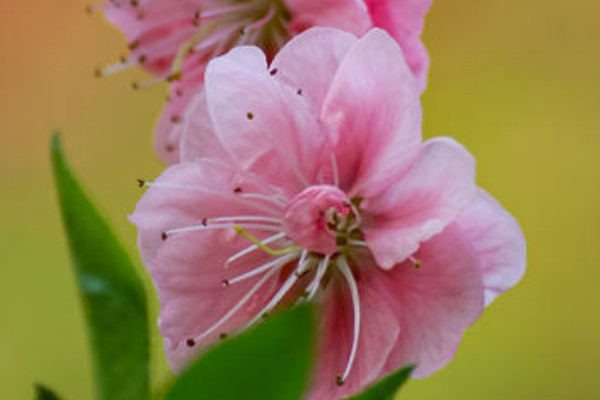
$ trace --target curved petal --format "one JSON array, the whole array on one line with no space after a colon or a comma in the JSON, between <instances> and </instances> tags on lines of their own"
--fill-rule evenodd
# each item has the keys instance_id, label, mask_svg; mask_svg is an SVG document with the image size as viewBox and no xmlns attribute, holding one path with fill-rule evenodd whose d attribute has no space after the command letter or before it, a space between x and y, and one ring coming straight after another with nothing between
<instances>
[{"instance_id":1,"label":"curved petal","mask_svg":"<svg viewBox=\"0 0 600 400\"><path fill-rule=\"evenodd\" d=\"M461 340L463 331L475 321L483 310L484 304L483 289L481 273L476 256L464 241L460 231L451 225L443 232L422 245L416 256L422 264L418 270L409 262L405 262L388 271L380 270L373 272L376 290L394 301L388 303L393 309L401 330L398 340L386 363L382 376L408 364L418 365L412 376L418 378L424 377L434 372L451 360Z\"/></svg>"},{"instance_id":2,"label":"curved petal","mask_svg":"<svg viewBox=\"0 0 600 400\"><path fill-rule=\"evenodd\" d=\"M197 69L186 69L183 74L184 78L183 80L172 82L170 86L168 99L159 118L155 131L155 150L159 157L165 164L170 165L184 160L181 154L181 141L185 131L189 130L185 125L189 118L194 116L198 111L194 109L190 110L192 100L198 96L202 96L202 87L204 75L204 65L196 65ZM208 120L203 125L202 130L197 133L199 140L204 140L203 135L207 135L207 129L210 124ZM206 114L206 111L200 109L200 113ZM197 116L194 121L197 122ZM194 129L199 127L194 126Z\"/></svg>"},{"instance_id":3,"label":"curved petal","mask_svg":"<svg viewBox=\"0 0 600 400\"><path fill-rule=\"evenodd\" d=\"M505 210L492 196L480 189L476 198L456 219L456 224L476 253L482 270L486 305L490 304L497 296L517 284L525 273L526 265L526 248L525 239L518 223L512 215Z\"/></svg>"},{"instance_id":4,"label":"curved petal","mask_svg":"<svg viewBox=\"0 0 600 400\"><path fill-rule=\"evenodd\" d=\"M404 60L400 47L387 33L378 29L373 29L355 43L347 53L339 67L325 100L321 117L331 128L342 189L352 193L361 190L370 191L380 189L390 173L405 169L416 152L416 147L421 141L420 131L421 111L416 82Z\"/></svg>"},{"instance_id":5,"label":"curved petal","mask_svg":"<svg viewBox=\"0 0 600 400\"><path fill-rule=\"evenodd\" d=\"M420 37L423 28L425 16L432 4L432 0L365 0L373 21L373 25L382 28L390 33L400 44L403 50L408 64L419 82L422 91L426 85L429 62L429 58Z\"/></svg>"},{"instance_id":6,"label":"curved petal","mask_svg":"<svg viewBox=\"0 0 600 400\"><path fill-rule=\"evenodd\" d=\"M358 269L362 271L357 279L361 311L360 334L356 356L348 377L343 386L336 385L336 375L341 375L346 366L352 344L353 332L353 310L348 288L343 281L332 282L323 297L323 313L320 331L320 349L312 389L308 399L313 400L323 400L338 399L354 394L374 381L380 374L400 334L400 327L387 299L378 292L377 282L372 279L371 271L377 268L371 260L369 265L360 265Z\"/></svg>"},{"instance_id":7,"label":"curved petal","mask_svg":"<svg viewBox=\"0 0 600 400\"><path fill-rule=\"evenodd\" d=\"M313 28L297 36L285 45L275 57L271 66L271 70L277 69L276 77L288 85L297 89L297 91L311 100L318 111L322 107L323 101L335 74L343 58L352 45L357 41L356 37L348 33L333 28Z\"/></svg>"},{"instance_id":8,"label":"curved petal","mask_svg":"<svg viewBox=\"0 0 600 400\"><path fill-rule=\"evenodd\" d=\"M438 138L427 141L422 147L419 157L408 172L396 183L378 197L365 199L363 209L368 217L364 229L366 241L378 264L384 268L391 268L395 263L403 261L417 250L420 244L440 232L457 217L473 198L476 190L475 181L475 161L465 148L449 138Z\"/></svg>"},{"instance_id":9,"label":"curved petal","mask_svg":"<svg viewBox=\"0 0 600 400\"><path fill-rule=\"evenodd\" d=\"M228 155L225 151L216 135L209 115L204 90L195 96L191 101L184 115L182 123L180 126L181 148L181 162L190 162L197 161L204 158L213 158L225 161L230 161Z\"/></svg>"},{"instance_id":10,"label":"curved petal","mask_svg":"<svg viewBox=\"0 0 600 400\"><path fill-rule=\"evenodd\" d=\"M270 182L293 193L297 192L315 179L316 172L324 155L325 136L321 134L317 116L307 99L297 94L296 90L275 79L269 71L264 54L257 47L238 47L227 54L212 61L207 68L205 80L208 109L217 134L224 148L238 164L241 169L259 174Z\"/></svg>"},{"instance_id":11,"label":"curved petal","mask_svg":"<svg viewBox=\"0 0 600 400\"><path fill-rule=\"evenodd\" d=\"M363 0L284 0L290 11L292 18L290 25L292 31L298 33L314 26L332 27L356 34L361 35L371 27L371 19Z\"/></svg>"}]
</instances>

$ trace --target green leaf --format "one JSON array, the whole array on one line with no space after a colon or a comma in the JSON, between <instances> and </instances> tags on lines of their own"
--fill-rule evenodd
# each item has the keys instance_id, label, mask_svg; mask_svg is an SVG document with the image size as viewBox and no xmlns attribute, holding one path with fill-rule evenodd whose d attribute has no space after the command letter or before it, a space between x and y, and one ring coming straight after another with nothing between
<instances>
[{"instance_id":1,"label":"green leaf","mask_svg":"<svg viewBox=\"0 0 600 400\"><path fill-rule=\"evenodd\" d=\"M363 392L355 396L349 398L346 400L393 400L395 395L401 387L408 379L415 366L408 366L389 375L380 381L376 383Z\"/></svg>"},{"instance_id":2,"label":"green leaf","mask_svg":"<svg viewBox=\"0 0 600 400\"><path fill-rule=\"evenodd\" d=\"M99 213L71 172L64 155L58 134L52 136L51 151L54 172L59 199L77 281L90 336L93 355L97 400L147 400L149 396L149 341L147 308L144 287L130 259L104 219Z\"/></svg>"},{"instance_id":3,"label":"green leaf","mask_svg":"<svg viewBox=\"0 0 600 400\"><path fill-rule=\"evenodd\" d=\"M35 384L36 396L36 400L60 400L60 398L51 390L45 386L41 384Z\"/></svg>"},{"instance_id":4,"label":"green leaf","mask_svg":"<svg viewBox=\"0 0 600 400\"><path fill-rule=\"evenodd\" d=\"M313 307L305 304L268 319L255 328L230 339L209 350L185 371L167 393L166 400L293 400L300 399L304 393L312 364L315 327Z\"/></svg>"}]
</instances>

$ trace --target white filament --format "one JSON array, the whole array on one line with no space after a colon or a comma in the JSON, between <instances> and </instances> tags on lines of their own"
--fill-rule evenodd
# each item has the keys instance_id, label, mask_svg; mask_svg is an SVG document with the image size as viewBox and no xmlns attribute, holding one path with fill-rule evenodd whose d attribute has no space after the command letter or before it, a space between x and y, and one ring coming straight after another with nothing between
<instances>
[{"instance_id":1,"label":"white filament","mask_svg":"<svg viewBox=\"0 0 600 400\"><path fill-rule=\"evenodd\" d=\"M247 215L249 216L234 216L226 217L212 218L208 221L221 222L229 222L234 223L238 221L255 222L261 222L277 224L282 224L283 220L279 218L260 216Z\"/></svg>"},{"instance_id":2,"label":"white filament","mask_svg":"<svg viewBox=\"0 0 600 400\"><path fill-rule=\"evenodd\" d=\"M317 292L319 288L321 281L327 270L330 259L330 255L326 255L324 259L319 262L315 276L313 280L307 288L308 294L306 300L309 301L313 299Z\"/></svg>"},{"instance_id":3,"label":"white filament","mask_svg":"<svg viewBox=\"0 0 600 400\"><path fill-rule=\"evenodd\" d=\"M357 285L346 259L343 255L338 258L337 265L345 279L350 290L352 301L354 317L352 346L346 367L341 377L341 381L344 382L347 378L350 372L356 356L360 332L360 302Z\"/></svg>"},{"instance_id":4,"label":"white filament","mask_svg":"<svg viewBox=\"0 0 600 400\"><path fill-rule=\"evenodd\" d=\"M263 272L275 267L279 267L298 257L299 252L295 252L280 257L252 270L251 270L226 281L228 285L232 285L250 278L260 274Z\"/></svg>"},{"instance_id":5,"label":"white filament","mask_svg":"<svg viewBox=\"0 0 600 400\"><path fill-rule=\"evenodd\" d=\"M193 339L198 342L202 340L212 333L231 318L264 284L270 278L277 272L279 268L275 267L262 277L235 306L231 309L213 325L198 336Z\"/></svg>"},{"instance_id":6,"label":"white filament","mask_svg":"<svg viewBox=\"0 0 600 400\"><path fill-rule=\"evenodd\" d=\"M227 223L218 224L204 225L202 224L179 228L165 231L164 233L168 235L190 232L197 231L205 230L228 229L232 228L240 227L247 230L251 229L268 231L281 232L281 228L276 226L271 225L259 224L247 224Z\"/></svg>"},{"instance_id":7,"label":"white filament","mask_svg":"<svg viewBox=\"0 0 600 400\"><path fill-rule=\"evenodd\" d=\"M249 246L230 257L226 262L225 265L228 265L248 254L251 253L260 247L254 243L253 245ZM276 234L271 236L261 241L261 245L267 245L283 238L287 235L283 232Z\"/></svg>"},{"instance_id":8,"label":"white filament","mask_svg":"<svg viewBox=\"0 0 600 400\"><path fill-rule=\"evenodd\" d=\"M246 326L246 328L251 326L255 324L258 320L271 311L283 298L289 291L297 281L299 279L296 272L303 269L305 267L299 262L297 267L295 271L291 273L281 287L267 304ZM304 263L311 261L309 260L305 260Z\"/></svg>"}]
</instances>

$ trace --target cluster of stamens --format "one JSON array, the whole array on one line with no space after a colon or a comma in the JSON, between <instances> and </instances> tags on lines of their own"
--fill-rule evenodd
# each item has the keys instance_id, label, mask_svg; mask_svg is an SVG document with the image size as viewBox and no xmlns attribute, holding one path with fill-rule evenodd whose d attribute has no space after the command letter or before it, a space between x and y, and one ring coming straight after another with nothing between
<instances>
[{"instance_id":1,"label":"cluster of stamens","mask_svg":"<svg viewBox=\"0 0 600 400\"><path fill-rule=\"evenodd\" d=\"M174 82L182 79L186 62L194 63L194 59L206 62L236 46L243 45L258 45L268 52L273 53L283 46L290 36L288 25L290 19L290 15L282 0L247 0L241 1L223 0L220 6L192 12L181 21L181 30L188 33L188 37L183 43L177 42L170 47L175 54L162 54L157 57L169 56L172 61L169 74L143 82L134 82L132 86L136 89L142 89L164 82ZM101 68L96 69L95 73L97 77L107 76L134 66L158 62L152 58L159 45L150 39L150 43L143 34L128 45L131 56L122 56L117 63ZM122 8L131 8L137 19L142 21L147 17L144 11L144 5L135 0L108 0L111 7ZM103 9L105 5L94 3L86 8L90 13ZM172 35L181 35L179 31ZM163 41L169 41L166 36Z\"/></svg>"},{"instance_id":2,"label":"cluster of stamens","mask_svg":"<svg viewBox=\"0 0 600 400\"><path fill-rule=\"evenodd\" d=\"M328 254L321 254L302 247L293 241L285 231L283 218L261 215L245 215L211 218L203 218L194 225L167 230L161 233L161 238L166 241L172 236L195 231L231 230L248 240L249 246L242 249L227 259L222 267L229 267L236 263L243 262L245 257L257 251L267 253L270 259L265 263L241 274L216 283L226 288L247 280L258 278L256 282L240 300L214 324L203 332L185 340L185 345L190 347L215 334L270 280L282 275L286 278L267 303L246 325L243 329L253 325L270 314L293 288L301 288L302 295L297 298L296 302L311 301L336 275L346 282L352 299L354 313L353 340L345 370L336 379L337 385L342 385L348 376L356 355L360 330L360 304L358 290L351 262L352 253L358 249L366 250L366 246L360 227L360 199L353 199L343 204L342 210L331 208L322 211L320 215L326 222L326 227L334 237L337 248L335 252ZM268 215L273 215L273 210L278 209L284 214L288 200L277 194L247 193L240 185L231 190L234 194L254 203L257 209L263 208ZM205 190L200 187L192 187L162 182L151 182L138 180L140 186L174 189L193 190ZM260 239L249 231L266 233L266 237ZM224 332L220 332L219 337L223 339L228 335ZM337 176L333 181L337 185ZM294 263L291 272L287 272Z\"/></svg>"}]
</instances>

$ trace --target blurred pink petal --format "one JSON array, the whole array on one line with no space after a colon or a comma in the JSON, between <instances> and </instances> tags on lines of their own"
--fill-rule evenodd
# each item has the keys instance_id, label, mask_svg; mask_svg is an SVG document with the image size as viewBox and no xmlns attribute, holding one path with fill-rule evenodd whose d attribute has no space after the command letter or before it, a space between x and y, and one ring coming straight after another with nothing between
<instances>
[{"instance_id":1,"label":"blurred pink petal","mask_svg":"<svg viewBox=\"0 0 600 400\"><path fill-rule=\"evenodd\" d=\"M141 0L133 2L122 0L107 0L103 8L107 19L123 32L129 43L130 54L122 63L105 69L106 74L135 65L140 65L158 78L137 84L138 88L162 81L170 82L169 100L157 125L155 136L156 151L162 160L170 164L179 161L180 130L175 128L184 118L186 108L193 97L201 90L206 64L213 58L239 45L257 45L265 51L269 60L290 39L309 28L316 26L338 28L355 35L362 35L373 27L382 27L389 30L398 41L407 56L408 64L419 81L420 90L424 89L428 62L428 57L420 40L421 31L425 14L430 6L430 0L383 0L375 1L353 0L254 0L238 3L222 0Z\"/></svg>"}]
</instances>

